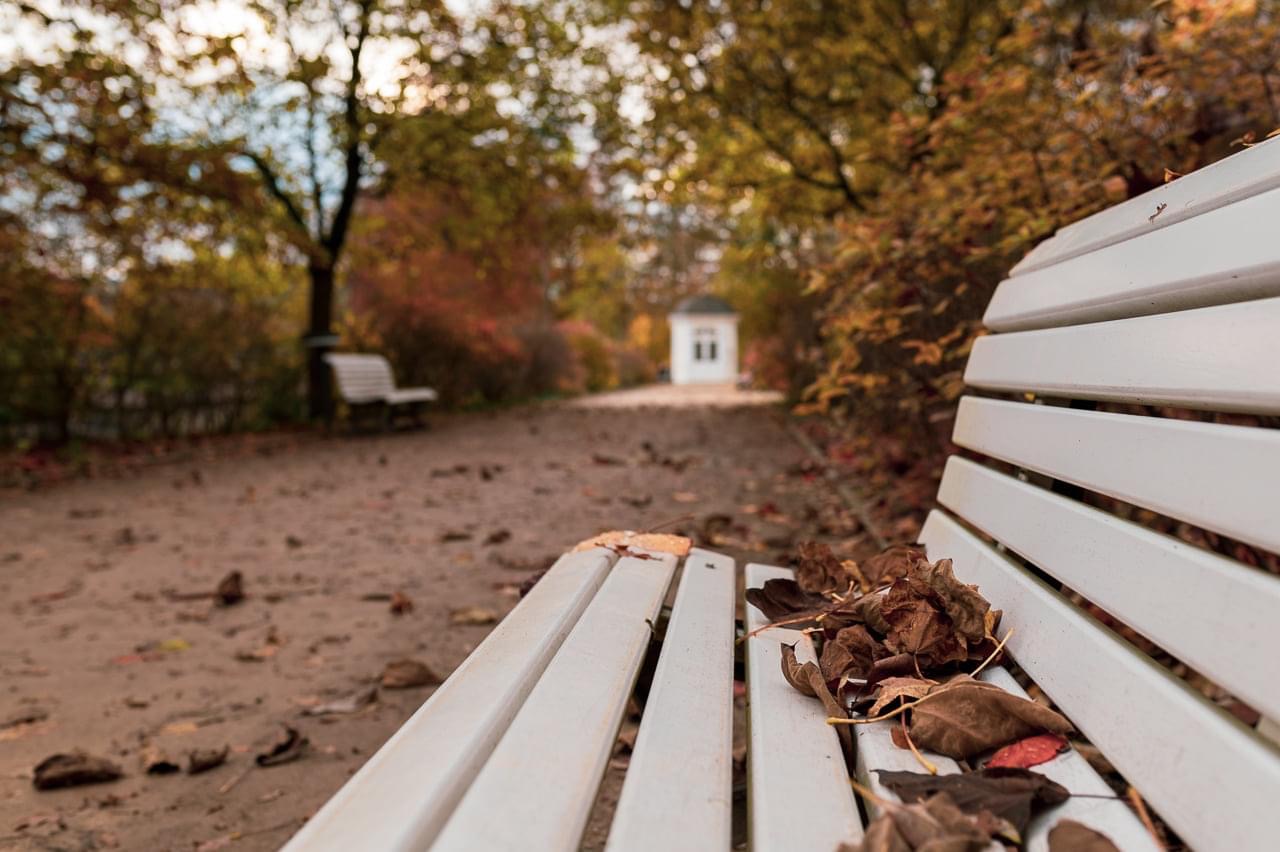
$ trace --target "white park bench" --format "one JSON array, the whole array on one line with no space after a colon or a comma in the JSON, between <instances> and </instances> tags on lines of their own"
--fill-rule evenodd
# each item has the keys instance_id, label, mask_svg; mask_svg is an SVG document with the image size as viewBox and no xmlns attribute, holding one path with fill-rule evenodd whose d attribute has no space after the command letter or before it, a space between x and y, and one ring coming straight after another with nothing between
<instances>
[{"instance_id":1,"label":"white park bench","mask_svg":"<svg viewBox=\"0 0 1280 852\"><path fill-rule=\"evenodd\" d=\"M390 363L383 356L368 354L329 353L323 357L332 368L340 394L351 408L378 407L389 418L397 406L408 406L416 418L420 404L437 400L439 394L433 389L424 387L412 388L396 388Z\"/></svg>"},{"instance_id":2,"label":"white park bench","mask_svg":"<svg viewBox=\"0 0 1280 852\"><path fill-rule=\"evenodd\" d=\"M1069 408L1069 400L1122 402L1271 415L1280 411L1280 147L1272 141L1068 227L1030 253L995 294L966 373L971 388L1008 397L967 396L959 406L955 443L1022 471L1015 477L961 455L949 459L937 501L920 535L932 558L952 557L956 573L1003 611L1010 655L1188 845L1199 850L1280 849L1280 756L1265 719L1256 730L1241 723L1090 616L1041 577L1050 577L1086 598L1269 717L1280 718L1280 578L1085 505L1048 487L1056 481L1123 501L1269 551L1280 552L1280 430ZM676 557L637 558L599 549L565 555L432 697L292 840L288 850L577 850L636 678L677 566ZM731 847L735 566L728 557L697 549L685 559L661 652L607 843L611 850L725 850ZM819 702L796 693L781 677L780 643L796 643L800 660L814 655L805 633L772 627L745 642L748 710L747 831L751 850L827 852L859 836L874 807L854 799L837 736ZM1094 826L1126 851L1157 848L1127 805L1114 798L1073 798L1032 822L1027 848L1045 850L1047 829L1066 816ZM855 773L872 789L891 800L870 769L920 770L913 756L890 743L890 721L855 728ZM1036 768L1076 793L1112 793L1080 753L1071 750ZM746 565L748 588L789 571ZM982 676L1021 693L1005 669ZM765 625L763 613L747 605L745 629ZM943 773L959 770L949 758L927 754Z\"/></svg>"}]
</instances>

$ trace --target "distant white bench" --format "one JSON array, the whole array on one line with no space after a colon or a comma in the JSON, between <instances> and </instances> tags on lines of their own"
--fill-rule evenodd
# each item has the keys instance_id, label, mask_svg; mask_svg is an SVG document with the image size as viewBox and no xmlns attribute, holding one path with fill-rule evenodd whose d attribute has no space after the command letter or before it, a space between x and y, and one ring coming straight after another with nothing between
<instances>
[{"instance_id":1,"label":"distant white bench","mask_svg":"<svg viewBox=\"0 0 1280 852\"><path fill-rule=\"evenodd\" d=\"M416 418L420 404L437 400L438 393L432 388L396 388L390 364L384 356L368 354L328 353L324 357L333 370L340 394L349 406L357 407L370 406L382 407L389 414L398 406L409 406Z\"/></svg>"},{"instance_id":2,"label":"distant white bench","mask_svg":"<svg viewBox=\"0 0 1280 852\"><path fill-rule=\"evenodd\" d=\"M972 452L1016 466L1018 477L956 455L948 462L937 502L920 535L932 558L952 557L956 573L1003 611L1010 655L1191 847L1203 850L1273 850L1280 835L1280 750L1081 610L1040 576L1055 578L1252 705L1268 719L1280 718L1280 578L1128 522L1051 490L1054 480L1125 501L1274 552L1280 550L1280 430L1083 410L1064 405L1069 400L1158 403L1215 411L1280 414L1280 143L1272 141L1077 224L1035 250L996 293L985 321L995 333L976 342L965 380L976 389L1017 394L1016 401L969 396L961 402L953 440ZM598 549L564 556L434 695L291 841L288 850L576 850L678 560L668 555L639 558ZM728 850L731 844L734 564L724 556L697 549L686 558L647 704L608 840L611 850ZM788 687L780 672L780 643L795 643L801 661L814 655L806 633L771 627L745 642L749 714L747 827L752 850L832 850L864 829L837 738L820 704ZM1137 818L1117 799L1079 797L1037 818L1028 830L1028 849L1045 851L1047 830L1064 816L1095 826L1125 851L1156 848ZM873 769L919 769L911 754L892 745L887 722L856 728L856 775L887 799ZM1081 755L1071 750L1036 768L1076 793L1111 792ZM747 565L747 587L787 574L786 569ZM993 669L983 677L1019 693L1007 671ZM747 605L745 629L764 626L764 614ZM959 771L956 762L932 754L941 772Z\"/></svg>"}]
</instances>

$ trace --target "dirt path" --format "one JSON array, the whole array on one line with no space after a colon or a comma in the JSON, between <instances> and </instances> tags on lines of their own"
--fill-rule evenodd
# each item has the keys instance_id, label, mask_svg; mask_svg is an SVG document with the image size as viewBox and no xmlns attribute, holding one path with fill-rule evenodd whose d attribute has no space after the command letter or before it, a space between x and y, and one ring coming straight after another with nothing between
<instances>
[{"instance_id":1,"label":"dirt path","mask_svg":"<svg viewBox=\"0 0 1280 852\"><path fill-rule=\"evenodd\" d=\"M442 419L429 431L370 437L304 440L268 455L159 466L127 479L72 482L35 493L0 493L0 848L193 850L241 834L234 849L274 849L357 769L430 693L430 687L379 691L376 702L351 715L302 716L303 709L369 687L390 660L414 657L444 676L460 663L491 627L450 625L450 612L467 606L491 609L498 618L516 604L519 583L569 545L605 528L644 528L692 513L696 518L675 525L740 559L775 560L800 536L847 541L853 525L785 430L775 408L622 410L560 406ZM33 790L32 767L51 754L78 749L114 759L126 772L120 781L48 792ZM232 747L226 765L200 775L144 775L140 755L151 745L184 762L189 749ZM276 738L285 722L309 737L310 749L296 762L260 769L252 760ZM231 570L242 571L247 599L228 608L166 594L210 591ZM413 611L395 616L384 597L398 590L413 600Z\"/></svg>"}]
</instances>

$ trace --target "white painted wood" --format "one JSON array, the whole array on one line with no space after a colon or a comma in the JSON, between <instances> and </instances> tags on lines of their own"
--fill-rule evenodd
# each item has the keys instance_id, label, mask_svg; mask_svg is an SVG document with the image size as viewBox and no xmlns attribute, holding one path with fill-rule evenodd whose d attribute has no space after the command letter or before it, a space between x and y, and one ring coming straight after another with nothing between
<instances>
[{"instance_id":1,"label":"white painted wood","mask_svg":"<svg viewBox=\"0 0 1280 852\"><path fill-rule=\"evenodd\" d=\"M484 763L542 673L603 582L617 556L608 550L597 549L563 556L433 695L286 845L288 852L348 852L355 849L419 850L427 847Z\"/></svg>"},{"instance_id":2,"label":"white painted wood","mask_svg":"<svg viewBox=\"0 0 1280 852\"><path fill-rule=\"evenodd\" d=\"M340 393L347 402L353 404L363 404L375 402L385 402L390 405L408 404L435 400L438 396L435 390L428 388L396 388L390 364L384 357L378 355L343 353L330 353L323 356L333 369Z\"/></svg>"},{"instance_id":3,"label":"white painted wood","mask_svg":"<svg viewBox=\"0 0 1280 852\"><path fill-rule=\"evenodd\" d=\"M653 554L653 558L621 557L536 685L432 846L434 852L509 852L576 850L596 796L635 678L651 637L651 621L657 616L677 562L671 554Z\"/></svg>"},{"instance_id":4,"label":"white painted wood","mask_svg":"<svg viewBox=\"0 0 1280 852\"><path fill-rule=\"evenodd\" d=\"M733 686L735 595L735 564L732 558L695 548L685 560L676 601L663 639L663 647L617 807L606 847L607 852L647 852L658 848L670 852L711 852L732 847Z\"/></svg>"},{"instance_id":5,"label":"white painted wood","mask_svg":"<svg viewBox=\"0 0 1280 852\"><path fill-rule=\"evenodd\" d=\"M1280 146L1272 139L1237 153L1134 198L1061 228L1055 236L1039 244L1011 269L1011 276L1020 276L1070 258L1171 226L1188 219L1265 192L1280 186Z\"/></svg>"},{"instance_id":6,"label":"white painted wood","mask_svg":"<svg viewBox=\"0 0 1280 852\"><path fill-rule=\"evenodd\" d=\"M800 661L815 660L812 641L801 631L772 627L746 640L749 711L748 758L749 839L753 852L788 852L792 850L834 850L841 842L853 842L861 838L863 830L837 734L826 722L826 712L819 701L796 692L784 679L781 672L781 644L794 644ZM749 563L745 570L747 588L760 587L768 579L791 576L791 570ZM769 622L762 612L748 604L745 613L747 630L756 630Z\"/></svg>"},{"instance_id":7,"label":"white painted wood","mask_svg":"<svg viewBox=\"0 0 1280 852\"><path fill-rule=\"evenodd\" d=\"M953 558L957 578L977 584L993 606L1004 610L1002 628L1015 630L1007 647L1013 656L1079 728L1098 747L1191 846L1204 849L1258 849L1280 834L1280 809L1274 806L1280 791L1280 753L1232 717L1209 704L1184 683L1129 646L1020 567L991 548L939 510L931 513L921 535L931 558Z\"/></svg>"},{"instance_id":8,"label":"white painted wood","mask_svg":"<svg viewBox=\"0 0 1280 852\"><path fill-rule=\"evenodd\" d=\"M1058 407L967 397L961 400L952 439L959 445L1060 480L1168 515L1274 552L1280 552L1280 525L1277 521L1277 504L1280 500L1280 431L1265 429L1118 414L1081 411Z\"/></svg>"},{"instance_id":9,"label":"white painted wood","mask_svg":"<svg viewBox=\"0 0 1280 852\"><path fill-rule=\"evenodd\" d=\"M1102 832L1120 849L1126 852L1160 852L1149 833L1122 799L1074 798L1045 812L1032 820L1025 837L1027 852L1048 852L1048 832L1062 819L1075 820ZM1072 747L1048 762L1035 766L1033 770L1060 784L1073 794L1086 794L1098 796L1113 796L1114 792L1081 754ZM994 666L979 675L979 679L992 683L1019 697L1028 698L1026 693L1004 667Z\"/></svg>"},{"instance_id":10,"label":"white painted wood","mask_svg":"<svg viewBox=\"0 0 1280 852\"><path fill-rule=\"evenodd\" d=\"M1264 712L1280 713L1280 578L1119 519L1098 510L954 456L948 460L938 498L940 503L1169 651Z\"/></svg>"},{"instance_id":11,"label":"white painted wood","mask_svg":"<svg viewBox=\"0 0 1280 852\"><path fill-rule=\"evenodd\" d=\"M1002 332L1070 325L1176 311L1280 295L1280 243L1274 239L1273 223L1280 217L1280 189L1275 189L1163 229L1000 282L983 318L984 326Z\"/></svg>"},{"instance_id":12,"label":"white painted wood","mask_svg":"<svg viewBox=\"0 0 1280 852\"><path fill-rule=\"evenodd\" d=\"M985 336L976 341L964 376L967 384L990 390L1035 392L1046 396L1172 405L1226 411L1280 414L1280 297L1257 301L1072 327Z\"/></svg>"}]
</instances>

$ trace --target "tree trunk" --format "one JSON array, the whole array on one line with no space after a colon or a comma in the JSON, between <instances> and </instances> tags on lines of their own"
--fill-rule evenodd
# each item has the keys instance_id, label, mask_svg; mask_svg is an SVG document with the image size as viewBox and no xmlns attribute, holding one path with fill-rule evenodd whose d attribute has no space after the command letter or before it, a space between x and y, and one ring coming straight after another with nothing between
<instances>
[{"instance_id":1,"label":"tree trunk","mask_svg":"<svg viewBox=\"0 0 1280 852\"><path fill-rule=\"evenodd\" d=\"M307 337L308 413L312 420L327 419L332 411L332 398L329 369L323 358L332 347L327 339L332 333L331 325L334 282L334 267L330 264L311 264L308 269L311 285L310 292L309 325Z\"/></svg>"}]
</instances>

